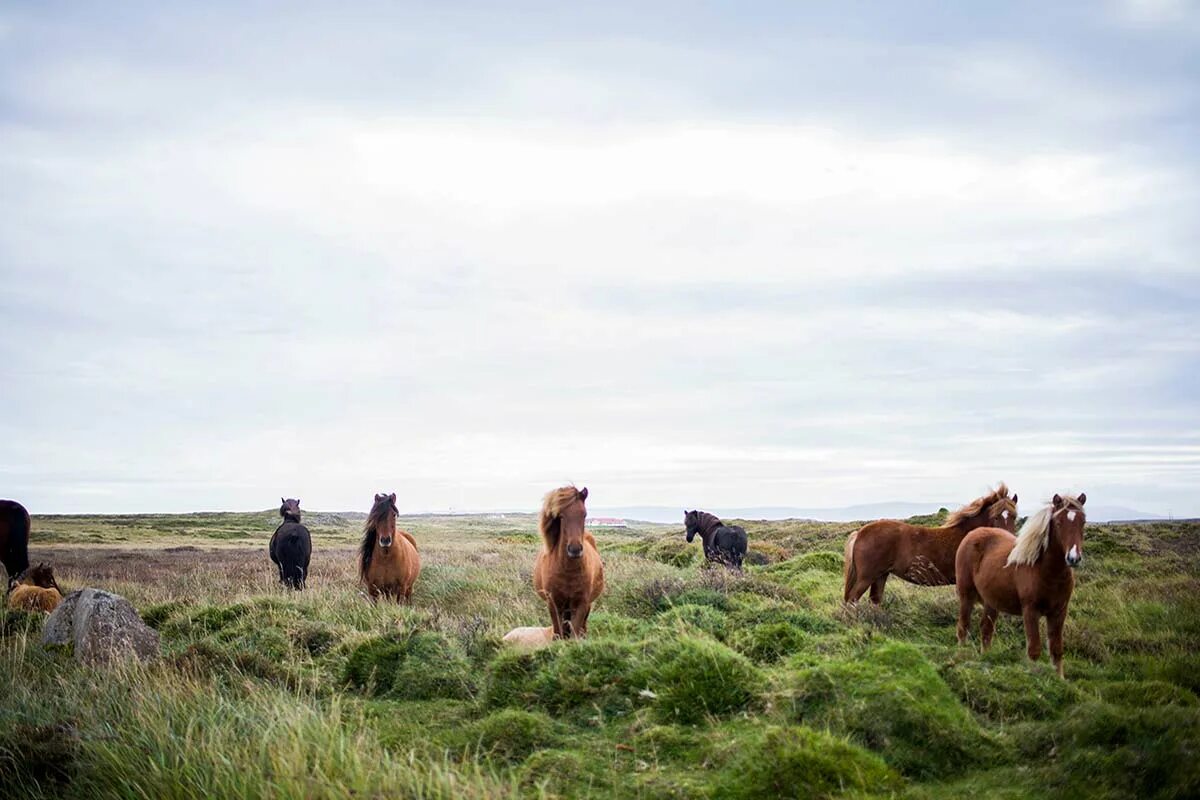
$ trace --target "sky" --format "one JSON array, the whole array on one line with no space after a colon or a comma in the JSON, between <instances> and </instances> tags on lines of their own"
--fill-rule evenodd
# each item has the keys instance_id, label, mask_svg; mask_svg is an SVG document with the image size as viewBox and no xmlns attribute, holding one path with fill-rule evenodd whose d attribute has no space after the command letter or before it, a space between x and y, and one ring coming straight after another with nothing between
<instances>
[{"instance_id":1,"label":"sky","mask_svg":"<svg viewBox=\"0 0 1200 800\"><path fill-rule=\"evenodd\" d=\"M1056 492L1086 490L1089 501L1178 516L1200 515L1200 3L1171 1L1051 4L614 2L602 3L3 3L0 13L0 492L39 514L264 509L286 494L314 509L367 510L376 491L395 491L403 511L533 509L547 489L570 481L590 488L591 506L835 506L879 501L966 502L1002 479L1021 494L1023 514Z\"/></svg>"}]
</instances>

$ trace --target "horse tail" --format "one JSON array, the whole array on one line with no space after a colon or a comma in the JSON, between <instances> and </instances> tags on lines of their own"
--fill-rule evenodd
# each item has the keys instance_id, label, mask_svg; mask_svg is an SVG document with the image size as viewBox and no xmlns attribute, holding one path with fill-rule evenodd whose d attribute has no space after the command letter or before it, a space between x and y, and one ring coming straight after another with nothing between
<instances>
[{"instance_id":1,"label":"horse tail","mask_svg":"<svg viewBox=\"0 0 1200 800\"><path fill-rule=\"evenodd\" d=\"M844 547L844 600L848 602L850 593L857 580L857 571L854 558L854 546L856 542L859 531L855 529L849 536Z\"/></svg>"}]
</instances>

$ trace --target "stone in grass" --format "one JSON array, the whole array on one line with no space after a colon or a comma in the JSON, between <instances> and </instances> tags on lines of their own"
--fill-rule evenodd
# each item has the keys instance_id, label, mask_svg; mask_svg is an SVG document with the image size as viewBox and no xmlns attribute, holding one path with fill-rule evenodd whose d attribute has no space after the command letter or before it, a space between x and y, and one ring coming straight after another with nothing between
<instances>
[{"instance_id":1,"label":"stone in grass","mask_svg":"<svg viewBox=\"0 0 1200 800\"><path fill-rule=\"evenodd\" d=\"M98 589L88 588L70 593L47 619L43 629L42 645L72 645L75 660L90 664L106 664L132 657L144 661L155 658L159 652L159 634L143 622L134 608L124 597Z\"/></svg>"}]
</instances>

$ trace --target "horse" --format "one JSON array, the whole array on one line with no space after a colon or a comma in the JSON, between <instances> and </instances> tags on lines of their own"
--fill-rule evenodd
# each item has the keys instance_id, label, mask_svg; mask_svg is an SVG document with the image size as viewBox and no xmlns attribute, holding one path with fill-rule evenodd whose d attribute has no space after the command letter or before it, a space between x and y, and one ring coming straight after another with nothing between
<instances>
[{"instance_id":1,"label":"horse","mask_svg":"<svg viewBox=\"0 0 1200 800\"><path fill-rule=\"evenodd\" d=\"M554 641L554 627L518 627L508 632L502 639L504 643L520 651L531 651L542 647Z\"/></svg>"},{"instance_id":2,"label":"horse","mask_svg":"<svg viewBox=\"0 0 1200 800\"><path fill-rule=\"evenodd\" d=\"M1015 531L1018 495L1008 496L1008 488L1002 481L996 489L952 513L941 527L924 527L893 520L881 520L869 523L851 534L844 547L844 603L856 603L869 588L872 603L880 606L888 575L895 575L910 583L927 586L950 585L955 583L955 554L964 535L977 528L987 526Z\"/></svg>"},{"instance_id":3,"label":"horse","mask_svg":"<svg viewBox=\"0 0 1200 800\"><path fill-rule=\"evenodd\" d=\"M0 562L4 567L10 582L29 567L28 548L30 529L30 517L27 511L20 503L10 500L0 500Z\"/></svg>"},{"instance_id":4,"label":"horse","mask_svg":"<svg viewBox=\"0 0 1200 800\"><path fill-rule=\"evenodd\" d=\"M1035 662L1041 655L1040 618L1046 616L1050 655L1059 677L1063 677L1063 629L1074 586L1074 571L1082 562L1086 493L1077 496L1055 494L1048 505L1027 520L1017 535L995 528L980 528L967 535L959 546L956 557L957 591L959 600L958 643L965 643L975 602L981 599L984 609L980 630L983 651L990 646L999 612L1023 616L1028 657Z\"/></svg>"},{"instance_id":5,"label":"horse","mask_svg":"<svg viewBox=\"0 0 1200 800\"><path fill-rule=\"evenodd\" d=\"M698 532L701 537L705 556L708 562L720 564L740 570L748 547L748 537L743 527L734 525L726 525L714 515L703 511L693 510L684 512L687 543L691 543Z\"/></svg>"},{"instance_id":6,"label":"horse","mask_svg":"<svg viewBox=\"0 0 1200 800\"><path fill-rule=\"evenodd\" d=\"M396 494L375 494L374 503L366 521L359 551L359 577L374 602L381 596L400 601L411 603L411 594L421 568L416 542L412 535L396 529Z\"/></svg>"},{"instance_id":7,"label":"horse","mask_svg":"<svg viewBox=\"0 0 1200 800\"><path fill-rule=\"evenodd\" d=\"M10 609L51 612L62 602L63 594L54 577L52 568L44 563L40 563L36 566L27 568L11 579L9 583L7 604Z\"/></svg>"},{"instance_id":8,"label":"horse","mask_svg":"<svg viewBox=\"0 0 1200 800\"><path fill-rule=\"evenodd\" d=\"M310 533L306 527L301 524L301 512L299 499L281 499L281 506L279 512L283 520L272 535L269 545L269 556L278 569L281 582L287 587L299 590L305 588L310 563L312 546Z\"/></svg>"},{"instance_id":9,"label":"horse","mask_svg":"<svg viewBox=\"0 0 1200 800\"><path fill-rule=\"evenodd\" d=\"M548 603L554 638L585 638L587 633L587 620L592 605L605 589L603 565L594 537L585 530L587 487L579 490L572 486L565 486L550 492L545 496L539 519L539 527L544 545L535 562L533 578L534 591Z\"/></svg>"}]
</instances>

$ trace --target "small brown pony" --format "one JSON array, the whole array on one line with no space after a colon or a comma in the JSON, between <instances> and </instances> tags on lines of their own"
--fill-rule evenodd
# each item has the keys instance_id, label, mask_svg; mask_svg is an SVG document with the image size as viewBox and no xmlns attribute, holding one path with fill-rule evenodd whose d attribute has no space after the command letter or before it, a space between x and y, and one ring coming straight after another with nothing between
<instances>
[{"instance_id":1,"label":"small brown pony","mask_svg":"<svg viewBox=\"0 0 1200 800\"><path fill-rule=\"evenodd\" d=\"M972 530L986 525L1015 531L1018 495L1008 496L1009 489L1002 481L995 490L952 513L941 527L922 527L895 520L881 520L870 523L850 535L844 548L844 603L856 603L869 588L872 604L881 605L886 580L893 574L910 583L928 586L955 584L955 553L964 536Z\"/></svg>"},{"instance_id":2,"label":"small brown pony","mask_svg":"<svg viewBox=\"0 0 1200 800\"><path fill-rule=\"evenodd\" d=\"M399 601L411 602L412 590L420 571L420 560L415 540L408 532L396 530L396 494L375 494L374 503L364 527L364 535L360 546L359 575L372 600L377 600L380 595Z\"/></svg>"},{"instance_id":3,"label":"small brown pony","mask_svg":"<svg viewBox=\"0 0 1200 800\"><path fill-rule=\"evenodd\" d=\"M965 643L975 602L982 599L984 611L980 626L982 649L990 647L998 612L1023 616L1029 658L1036 661L1041 655L1040 618L1046 616L1050 655L1059 676L1063 676L1063 629L1074 584L1073 570L1082 562L1083 533L1086 517L1083 508L1087 494L1077 496L1055 494L1050 504L1027 520L1017 535L993 528L977 529L964 538L956 556L957 590L960 606L957 635L960 644Z\"/></svg>"},{"instance_id":4,"label":"small brown pony","mask_svg":"<svg viewBox=\"0 0 1200 800\"><path fill-rule=\"evenodd\" d=\"M8 608L15 609L49 612L54 610L62 601L63 594L54 577L52 568L44 563L28 568L10 580L8 594Z\"/></svg>"},{"instance_id":5,"label":"small brown pony","mask_svg":"<svg viewBox=\"0 0 1200 800\"><path fill-rule=\"evenodd\" d=\"M586 638L588 617L592 605L605 589L603 565L593 536L585 530L587 489L578 490L573 486L565 486L546 494L540 515L539 526L544 545L535 562L533 584L538 595L546 600L550 614L554 638Z\"/></svg>"}]
</instances>

